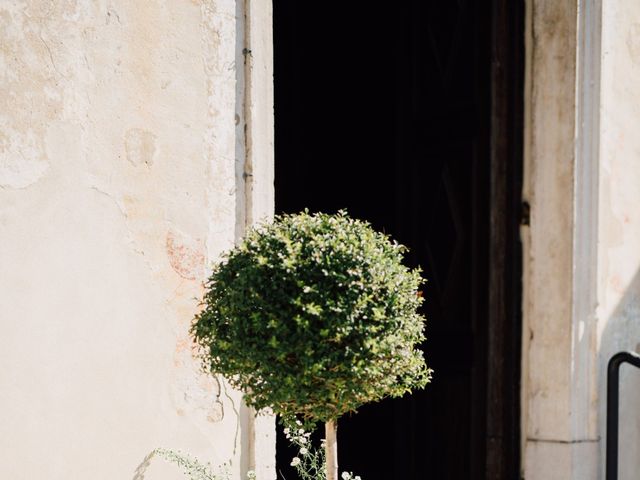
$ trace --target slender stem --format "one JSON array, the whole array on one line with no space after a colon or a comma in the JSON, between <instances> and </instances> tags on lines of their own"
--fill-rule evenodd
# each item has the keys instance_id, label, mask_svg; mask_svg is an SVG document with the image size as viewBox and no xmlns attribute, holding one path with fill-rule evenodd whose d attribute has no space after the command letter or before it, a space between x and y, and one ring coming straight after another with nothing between
<instances>
[{"instance_id":1,"label":"slender stem","mask_svg":"<svg viewBox=\"0 0 640 480\"><path fill-rule=\"evenodd\" d=\"M325 446L326 456L327 480L338 480L338 466L337 443L337 425L336 421L332 420L325 423L325 438L326 442Z\"/></svg>"}]
</instances>

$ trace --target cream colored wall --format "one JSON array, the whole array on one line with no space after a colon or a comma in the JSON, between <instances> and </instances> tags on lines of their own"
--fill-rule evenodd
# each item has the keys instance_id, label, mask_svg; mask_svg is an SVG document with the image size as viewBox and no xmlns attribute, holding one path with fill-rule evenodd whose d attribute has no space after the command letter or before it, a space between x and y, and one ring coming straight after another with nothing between
<instances>
[{"instance_id":1,"label":"cream colored wall","mask_svg":"<svg viewBox=\"0 0 640 480\"><path fill-rule=\"evenodd\" d=\"M271 457L255 462L251 450L273 453L272 421L261 421L261 444L254 445L255 428L237 393L217 381L198 374L187 331L202 292L202 282L212 261L235 242L248 204L243 176L244 126L253 109L245 109L243 59L245 2L148 0L0 2L0 366L0 477L16 479L143 479L144 457L156 446L182 449L214 463L231 462L235 478L256 462L265 478L275 478ZM272 209L271 157L265 157L259 169L255 217L268 215ZM153 459L144 479L183 478L176 469ZM270 57L257 60L266 70L260 81L269 78ZM260 145L264 152L270 149L268 128ZM270 123L270 109L261 119Z\"/></svg>"},{"instance_id":2,"label":"cream colored wall","mask_svg":"<svg viewBox=\"0 0 640 480\"><path fill-rule=\"evenodd\" d=\"M600 173L599 246L599 279L600 399L600 416L601 434L604 439L606 361L619 350L640 350L640 87L640 3L632 0L608 0L603 3L602 40L602 89ZM628 366L622 368L621 380L620 441L620 480L637 479L640 468L640 415L638 405L640 401L640 371ZM604 459L604 441L601 453Z\"/></svg>"}]
</instances>

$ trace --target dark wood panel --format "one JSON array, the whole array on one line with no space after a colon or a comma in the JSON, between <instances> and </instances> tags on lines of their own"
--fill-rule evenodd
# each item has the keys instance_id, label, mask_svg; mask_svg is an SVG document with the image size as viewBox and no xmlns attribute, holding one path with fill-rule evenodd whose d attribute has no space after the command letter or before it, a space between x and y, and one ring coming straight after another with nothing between
<instances>
[{"instance_id":1,"label":"dark wood panel","mask_svg":"<svg viewBox=\"0 0 640 480\"><path fill-rule=\"evenodd\" d=\"M433 384L410 396L363 407L358 414L342 419L339 425L341 467L359 473L365 480L517 478L518 463L519 301L519 256L517 217L520 191L521 79L521 3L493 0L492 7L479 0L447 2L412 0L381 5L360 1L318 4L291 0L274 0L276 101L276 210L290 213L305 208L330 212L345 207L354 216L368 220L411 248L407 262L424 268L427 327L426 358L435 371ZM279 437L279 467L287 478L296 478L287 468L291 456Z\"/></svg>"},{"instance_id":2,"label":"dark wood panel","mask_svg":"<svg viewBox=\"0 0 640 480\"><path fill-rule=\"evenodd\" d=\"M522 1L493 0L493 14L491 78L492 101L491 106L491 170L490 223L489 310L487 384L487 467L486 476L487 480L517 479L520 475L520 448L519 409L521 338L521 247L519 237L519 226L522 204L522 165L524 46L524 6Z\"/></svg>"}]
</instances>

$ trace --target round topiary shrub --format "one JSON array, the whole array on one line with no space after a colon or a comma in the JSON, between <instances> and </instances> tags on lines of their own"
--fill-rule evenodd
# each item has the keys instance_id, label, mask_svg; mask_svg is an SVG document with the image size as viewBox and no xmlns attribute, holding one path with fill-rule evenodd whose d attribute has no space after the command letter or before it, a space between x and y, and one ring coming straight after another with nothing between
<instances>
[{"instance_id":1,"label":"round topiary shrub","mask_svg":"<svg viewBox=\"0 0 640 480\"><path fill-rule=\"evenodd\" d=\"M195 340L203 349L205 361L212 372L223 374L232 385L245 391L246 403L259 410L266 407L285 417L298 415L311 422L330 422L368 402L400 396L413 389L424 387L431 376L417 345L423 341L424 318L416 312L422 301L417 290L422 281L418 270L411 270L402 264L403 246L374 231L368 223L352 219L344 212L333 215L304 213L276 217L275 222L252 229L237 247L226 254L209 279L202 312L196 318L191 330Z\"/></svg>"}]
</instances>

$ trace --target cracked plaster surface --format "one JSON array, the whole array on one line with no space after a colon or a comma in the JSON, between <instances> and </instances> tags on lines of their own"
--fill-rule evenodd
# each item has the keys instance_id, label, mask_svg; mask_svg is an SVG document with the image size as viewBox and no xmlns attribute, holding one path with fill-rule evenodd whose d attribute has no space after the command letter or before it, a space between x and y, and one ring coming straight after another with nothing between
<instances>
[{"instance_id":1,"label":"cracked plaster surface","mask_svg":"<svg viewBox=\"0 0 640 480\"><path fill-rule=\"evenodd\" d=\"M11 442L0 440L0 477L63 479L79 471L91 471L93 478L130 478L148 451L160 445L188 450L214 462L232 461L239 469L237 391L222 395L219 381L200 374L188 333L209 264L235 241L235 147L236 141L235 2L227 0L194 2L144 1L32 1L0 2L0 227L3 233L0 261L11 272L0 279L3 331L0 346L4 360L21 368L0 374L0 381L10 386L0 402L0 423L14 432ZM34 460L32 438L55 446ZM20 347L23 338L29 338L29 351ZM117 452L111 459L103 459L103 451ZM158 470L153 478L174 478ZM33 426L18 419L31 417Z\"/></svg>"}]
</instances>

